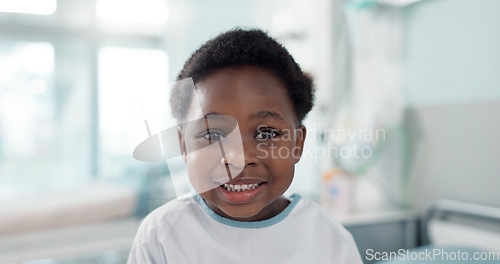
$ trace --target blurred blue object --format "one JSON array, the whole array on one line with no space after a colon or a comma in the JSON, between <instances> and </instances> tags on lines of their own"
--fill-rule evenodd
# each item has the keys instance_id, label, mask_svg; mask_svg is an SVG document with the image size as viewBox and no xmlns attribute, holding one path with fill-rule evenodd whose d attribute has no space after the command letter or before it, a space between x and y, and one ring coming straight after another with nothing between
<instances>
[{"instance_id":1,"label":"blurred blue object","mask_svg":"<svg viewBox=\"0 0 500 264\"><path fill-rule=\"evenodd\" d=\"M374 252L369 256L381 261L375 263L395 264L402 263L468 263L472 264L477 263L500 263L500 208L476 204L444 199L438 199L431 203L428 207L421 221L421 240L424 245L416 248L407 250L403 249L397 252Z\"/></svg>"}]
</instances>

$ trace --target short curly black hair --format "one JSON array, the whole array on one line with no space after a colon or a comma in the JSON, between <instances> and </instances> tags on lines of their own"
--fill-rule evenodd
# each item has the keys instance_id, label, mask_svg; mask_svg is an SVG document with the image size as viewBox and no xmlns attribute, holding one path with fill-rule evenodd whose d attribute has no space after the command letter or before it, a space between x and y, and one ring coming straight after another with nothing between
<instances>
[{"instance_id":1,"label":"short curly black hair","mask_svg":"<svg viewBox=\"0 0 500 264\"><path fill-rule=\"evenodd\" d=\"M302 71L300 67L286 49L274 39L260 29L245 29L237 28L221 34L214 38L208 41L192 54L190 58L186 61L183 68L177 77L177 81L192 77L195 84L201 81L206 77L216 71L224 68L250 65L264 68L271 71L279 77L284 83L294 108L298 123L301 123L304 118L313 106L314 96L313 80L310 76ZM173 116L178 120L183 120L185 116L190 103L193 91L179 86L174 86L171 92L170 99L170 103Z\"/></svg>"}]
</instances>

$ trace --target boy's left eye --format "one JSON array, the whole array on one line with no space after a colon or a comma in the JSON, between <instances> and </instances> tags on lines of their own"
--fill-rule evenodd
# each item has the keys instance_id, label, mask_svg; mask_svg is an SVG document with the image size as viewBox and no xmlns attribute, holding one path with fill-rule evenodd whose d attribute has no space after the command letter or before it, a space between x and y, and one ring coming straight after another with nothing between
<instances>
[{"instance_id":1,"label":"boy's left eye","mask_svg":"<svg viewBox=\"0 0 500 264\"><path fill-rule=\"evenodd\" d=\"M274 138L279 135L279 132L275 129L261 129L263 130L259 130L255 137L256 139L261 140L265 140Z\"/></svg>"}]
</instances>

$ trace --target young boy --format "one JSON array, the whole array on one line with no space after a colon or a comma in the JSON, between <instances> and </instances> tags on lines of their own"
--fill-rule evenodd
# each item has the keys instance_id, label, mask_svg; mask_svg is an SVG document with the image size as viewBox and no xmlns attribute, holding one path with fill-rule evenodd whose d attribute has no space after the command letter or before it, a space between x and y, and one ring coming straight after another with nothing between
<instances>
[{"instance_id":1,"label":"young boy","mask_svg":"<svg viewBox=\"0 0 500 264\"><path fill-rule=\"evenodd\" d=\"M341 225L317 205L295 194L289 197L282 196L290 185L294 175L294 167L301 157L306 131L301 122L313 106L313 87L311 78L304 74L285 48L260 30L247 30L237 29L222 34L207 42L188 59L177 79L192 78L196 87L192 90L177 86L172 90L170 102L174 116L180 122L179 135L180 148L187 167L190 181L197 193L178 198L158 208L145 218L138 232L127 263L177 263L181 264L192 263L339 263L354 264L362 262L352 237ZM231 146L242 144L242 151L238 151L238 147Z\"/></svg>"}]
</instances>

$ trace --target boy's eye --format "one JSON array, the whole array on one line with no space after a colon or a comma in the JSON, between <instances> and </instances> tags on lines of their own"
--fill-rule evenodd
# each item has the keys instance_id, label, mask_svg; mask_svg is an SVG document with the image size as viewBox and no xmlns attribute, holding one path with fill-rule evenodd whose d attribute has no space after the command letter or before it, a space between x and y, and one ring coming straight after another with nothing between
<instances>
[{"instance_id":1,"label":"boy's eye","mask_svg":"<svg viewBox=\"0 0 500 264\"><path fill-rule=\"evenodd\" d=\"M261 129L263 130L259 130L255 137L256 139L261 140L266 140L274 138L279 135L279 132L275 129Z\"/></svg>"},{"instance_id":2,"label":"boy's eye","mask_svg":"<svg viewBox=\"0 0 500 264\"><path fill-rule=\"evenodd\" d=\"M200 138L203 138L210 141L217 141L225 139L225 134L219 131L209 130L208 131L204 131L204 132L200 134Z\"/></svg>"}]
</instances>

